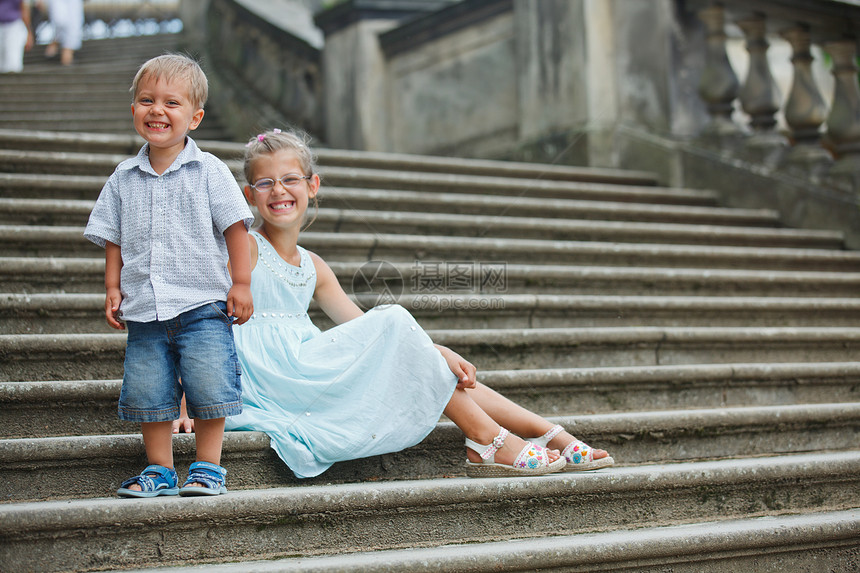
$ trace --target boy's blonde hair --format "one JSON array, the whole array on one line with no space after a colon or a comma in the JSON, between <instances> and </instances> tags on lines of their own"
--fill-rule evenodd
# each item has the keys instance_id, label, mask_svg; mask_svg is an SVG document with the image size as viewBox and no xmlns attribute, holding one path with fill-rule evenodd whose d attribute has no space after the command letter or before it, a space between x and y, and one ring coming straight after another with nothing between
<instances>
[{"instance_id":1,"label":"boy's blonde hair","mask_svg":"<svg viewBox=\"0 0 860 573\"><path fill-rule=\"evenodd\" d=\"M246 146L243 168L245 179L251 184L252 168L252 163L260 157L282 150L288 150L293 152L298 160L304 175L313 175L316 171L316 157L309 145L311 140L310 136L304 132L291 130L285 131L274 129L259 134L253 137Z\"/></svg>"},{"instance_id":2,"label":"boy's blonde hair","mask_svg":"<svg viewBox=\"0 0 860 573\"><path fill-rule=\"evenodd\" d=\"M195 109L203 109L208 97L208 80L197 61L183 54L167 54L150 59L142 65L135 76L130 91L135 101L140 83L145 79L151 78L155 80L162 78L169 80L177 79L186 83L190 102Z\"/></svg>"}]
</instances>

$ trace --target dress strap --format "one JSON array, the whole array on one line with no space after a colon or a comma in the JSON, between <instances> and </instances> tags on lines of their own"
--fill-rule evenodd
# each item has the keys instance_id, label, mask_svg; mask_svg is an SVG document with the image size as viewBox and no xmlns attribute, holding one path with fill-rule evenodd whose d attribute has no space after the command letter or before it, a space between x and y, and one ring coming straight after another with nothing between
<instances>
[{"instance_id":1,"label":"dress strap","mask_svg":"<svg viewBox=\"0 0 860 573\"><path fill-rule=\"evenodd\" d=\"M315 268L307 251L303 247L296 245L301 259L299 266L292 265L282 258L268 240L256 231L251 231L258 245L258 264L265 268L281 281L293 287L305 287L316 278Z\"/></svg>"}]
</instances>

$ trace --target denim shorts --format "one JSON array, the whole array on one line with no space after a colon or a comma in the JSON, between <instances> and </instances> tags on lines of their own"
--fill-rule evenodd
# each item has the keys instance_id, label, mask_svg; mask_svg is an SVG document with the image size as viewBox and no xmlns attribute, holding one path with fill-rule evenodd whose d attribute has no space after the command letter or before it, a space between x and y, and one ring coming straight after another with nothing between
<instances>
[{"instance_id":1,"label":"denim shorts","mask_svg":"<svg viewBox=\"0 0 860 573\"><path fill-rule=\"evenodd\" d=\"M236 354L232 328L232 319L226 315L226 304L222 302L204 304L167 321L139 322L127 322L128 338L124 366L124 375L118 409L120 419L139 422L162 422L178 419L180 412L180 401L184 391L189 418L212 419L241 414L241 387L240 368Z\"/></svg>"}]
</instances>

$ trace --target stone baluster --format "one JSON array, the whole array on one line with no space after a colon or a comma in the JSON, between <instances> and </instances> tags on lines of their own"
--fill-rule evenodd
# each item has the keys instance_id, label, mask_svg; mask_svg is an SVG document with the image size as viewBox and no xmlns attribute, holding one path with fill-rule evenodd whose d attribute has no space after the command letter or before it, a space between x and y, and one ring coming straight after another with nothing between
<instances>
[{"instance_id":1,"label":"stone baluster","mask_svg":"<svg viewBox=\"0 0 860 573\"><path fill-rule=\"evenodd\" d=\"M827 116L827 106L815 82L812 71L813 57L810 50L811 43L809 30L803 27L796 27L783 31L782 36L789 42L793 51L792 60L794 75L791 89L784 112L786 121L790 129L794 145L787 159L792 163L816 164L831 162L832 158L828 151L821 145L821 127Z\"/></svg>"},{"instance_id":2,"label":"stone baluster","mask_svg":"<svg viewBox=\"0 0 860 573\"><path fill-rule=\"evenodd\" d=\"M769 44L766 38L766 22L764 16L757 13L754 17L736 22L746 37L746 47L749 54L749 66L747 76L740 90L740 100L743 110L750 116L750 127L754 133L745 143L749 149L759 151L762 160L776 159L787 144L786 138L774 130L777 122L775 115L780 110L781 98L780 91L773 78L767 56Z\"/></svg>"},{"instance_id":3,"label":"stone baluster","mask_svg":"<svg viewBox=\"0 0 860 573\"><path fill-rule=\"evenodd\" d=\"M834 148L838 161L831 171L831 174L851 176L854 181L855 190L860 192L860 83L858 83L858 67L856 63L857 42L851 39L827 43L824 47L833 60L832 72L835 78L833 102L827 121L827 137Z\"/></svg>"},{"instance_id":4,"label":"stone baluster","mask_svg":"<svg viewBox=\"0 0 860 573\"><path fill-rule=\"evenodd\" d=\"M739 92L739 82L730 63L726 50L726 35L724 29L724 9L720 4L714 4L698 12L699 17L706 27L706 46L704 66L699 86L699 93L706 104L712 119L711 123L705 130L706 134L722 136L740 134L740 128L732 121L733 103Z\"/></svg>"}]
</instances>

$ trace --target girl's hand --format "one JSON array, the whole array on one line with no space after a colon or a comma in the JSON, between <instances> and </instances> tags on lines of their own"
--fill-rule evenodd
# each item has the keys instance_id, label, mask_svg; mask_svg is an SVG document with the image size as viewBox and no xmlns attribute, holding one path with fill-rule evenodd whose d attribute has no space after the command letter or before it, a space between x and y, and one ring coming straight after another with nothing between
<instances>
[{"instance_id":1,"label":"girl's hand","mask_svg":"<svg viewBox=\"0 0 860 573\"><path fill-rule=\"evenodd\" d=\"M235 322L238 326L248 321L253 313L253 301L250 286L242 283L234 283L228 294L226 303L228 316L235 318Z\"/></svg>"},{"instance_id":2,"label":"girl's hand","mask_svg":"<svg viewBox=\"0 0 860 573\"><path fill-rule=\"evenodd\" d=\"M194 430L194 420L189 418L184 412L178 419L173 421L173 433L176 434L181 432L188 433L192 433Z\"/></svg>"},{"instance_id":3,"label":"girl's hand","mask_svg":"<svg viewBox=\"0 0 860 573\"><path fill-rule=\"evenodd\" d=\"M185 396L183 395L180 406L180 415L178 419L173 421L173 432L174 434L182 432L186 433L190 433L194 431L194 420L189 418L187 413Z\"/></svg>"},{"instance_id":4,"label":"girl's hand","mask_svg":"<svg viewBox=\"0 0 860 573\"><path fill-rule=\"evenodd\" d=\"M108 288L107 290L105 302L105 311L107 323L113 328L119 330L125 330L125 324L119 321L119 308L122 301L122 296L119 288Z\"/></svg>"},{"instance_id":5,"label":"girl's hand","mask_svg":"<svg viewBox=\"0 0 860 573\"><path fill-rule=\"evenodd\" d=\"M447 347L436 344L435 346L440 352L445 359L452 372L456 375L458 380L457 387L463 389L475 388L477 380L476 375L477 370L476 367L457 353Z\"/></svg>"}]
</instances>

